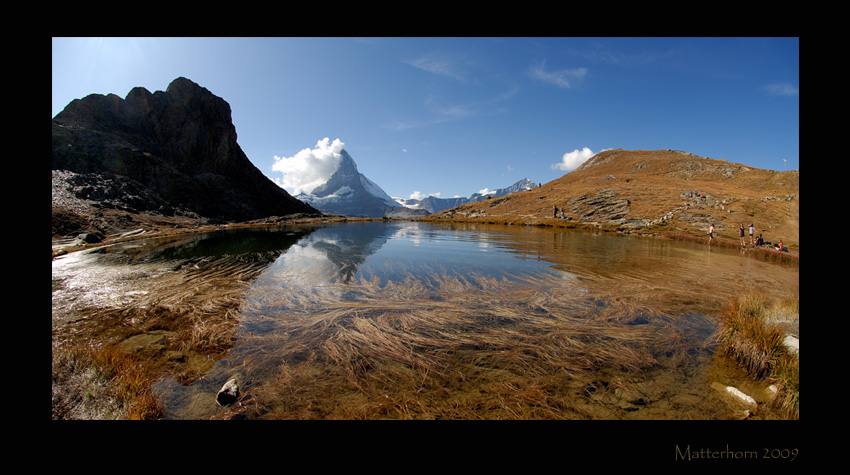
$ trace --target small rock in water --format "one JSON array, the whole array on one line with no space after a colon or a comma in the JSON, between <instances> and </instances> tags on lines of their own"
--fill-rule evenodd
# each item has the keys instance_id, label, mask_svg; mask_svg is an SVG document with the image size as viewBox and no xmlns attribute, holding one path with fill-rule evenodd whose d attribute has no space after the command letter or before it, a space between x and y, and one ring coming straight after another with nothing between
<instances>
[{"instance_id":1,"label":"small rock in water","mask_svg":"<svg viewBox=\"0 0 850 475\"><path fill-rule=\"evenodd\" d=\"M728 393L744 403L752 405L757 407L758 403L752 397L744 393L738 389L732 386L727 386L717 382L711 384L712 388L719 391Z\"/></svg>"},{"instance_id":2,"label":"small rock in water","mask_svg":"<svg viewBox=\"0 0 850 475\"><path fill-rule=\"evenodd\" d=\"M731 386L727 386L726 390L730 393L735 396L739 399L748 404L755 405L757 406L757 402L750 396L744 393L736 388Z\"/></svg>"},{"instance_id":3,"label":"small rock in water","mask_svg":"<svg viewBox=\"0 0 850 475\"><path fill-rule=\"evenodd\" d=\"M219 391L216 397L216 402L221 406L225 406L231 404L236 401L239 395L239 390L237 382L235 378L234 378L227 381Z\"/></svg>"}]
</instances>

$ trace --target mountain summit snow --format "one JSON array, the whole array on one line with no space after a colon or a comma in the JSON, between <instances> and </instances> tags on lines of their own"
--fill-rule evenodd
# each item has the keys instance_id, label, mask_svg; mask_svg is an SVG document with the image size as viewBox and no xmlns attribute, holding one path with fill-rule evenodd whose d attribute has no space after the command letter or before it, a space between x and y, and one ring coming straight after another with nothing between
<instances>
[{"instance_id":1,"label":"mountain summit snow","mask_svg":"<svg viewBox=\"0 0 850 475\"><path fill-rule=\"evenodd\" d=\"M277 184L286 189L298 199L325 213L356 217L416 218L467 203L505 195L515 192L534 188L538 185L527 179L520 180L509 187L495 190L484 189L467 197L446 198L428 197L423 200L392 198L383 189L360 172L354 160L345 149L345 144L338 139L331 141L327 137L318 141L314 148L305 148L292 157L277 157L272 170L284 173L282 179L276 179Z\"/></svg>"},{"instance_id":2,"label":"mountain summit snow","mask_svg":"<svg viewBox=\"0 0 850 475\"><path fill-rule=\"evenodd\" d=\"M529 190L537 187L539 185L525 178L508 187L494 190L485 189L466 197L442 198L431 196L425 198L421 200L396 198L397 203L410 208L426 210L429 213L434 213L453 208L468 203L485 200L489 198L501 197L515 192Z\"/></svg>"},{"instance_id":3,"label":"mountain summit snow","mask_svg":"<svg viewBox=\"0 0 850 475\"><path fill-rule=\"evenodd\" d=\"M404 207L398 203L376 184L358 171L357 166L353 158L342 148L339 153L341 159L336 170L325 183L318 186L308 193L300 193L294 197L326 213L348 216L377 217L395 217L399 218L423 216L429 213Z\"/></svg>"}]
</instances>

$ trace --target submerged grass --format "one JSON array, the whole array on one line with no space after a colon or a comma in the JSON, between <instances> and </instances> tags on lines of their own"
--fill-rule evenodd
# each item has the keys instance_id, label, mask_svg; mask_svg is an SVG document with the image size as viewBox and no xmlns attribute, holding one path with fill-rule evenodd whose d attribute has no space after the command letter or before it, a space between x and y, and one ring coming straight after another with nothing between
<instances>
[{"instance_id":1,"label":"submerged grass","mask_svg":"<svg viewBox=\"0 0 850 475\"><path fill-rule=\"evenodd\" d=\"M777 315L790 315L794 316L799 314L799 302L791 300L782 302L770 303L762 293L749 293L738 296L728 302L721 315L717 336L724 352L733 358L755 379L770 380L775 382L778 390L772 402L772 406L780 408L789 418L799 419L799 355L795 352L789 351L784 344L785 333L779 325L774 322Z\"/></svg>"},{"instance_id":2,"label":"submerged grass","mask_svg":"<svg viewBox=\"0 0 850 475\"><path fill-rule=\"evenodd\" d=\"M716 417L717 409L692 396L671 396L667 388L651 386L649 374L678 382L698 358L712 352L706 346L708 318L664 314L634 305L634 301L591 295L573 280L557 273L500 278L479 274L457 275L440 269L418 270L399 280L384 280L365 271L344 283L318 285L315 280L261 275L267 263L226 257L188 261L177 268L132 281L133 297L120 305L75 309L79 317L54 326L54 375L74 375L65 380L95 400L107 401L122 384L116 377L97 379L110 390L87 391L86 364L103 351L144 364L148 378L135 378L137 388L150 390L153 374L171 374L183 385L192 385L238 345L241 397L239 403L216 413L214 417L264 419L584 419ZM160 344L120 353L116 348L130 337L160 331L169 334ZM65 418L97 418L96 412L66 409L69 405L54 399L54 414ZM156 418L156 411L111 412L113 418ZM117 365L116 374L133 370Z\"/></svg>"},{"instance_id":3,"label":"submerged grass","mask_svg":"<svg viewBox=\"0 0 850 475\"><path fill-rule=\"evenodd\" d=\"M54 310L53 336L54 418L87 419L97 418L140 419L159 418L163 408L150 388L163 373L172 373L185 385L197 379L234 344L236 332L241 319L238 308L249 281L265 268L265 263L228 256L211 259L194 259L166 272L153 272L147 277L136 276L126 290L116 286L111 294L123 294L125 298L113 295L105 304L78 296L71 299L87 302L78 308L71 303ZM133 338L153 334L165 335L160 339L152 339L138 346L126 344ZM89 288L98 288L98 271L94 269Z\"/></svg>"},{"instance_id":4,"label":"submerged grass","mask_svg":"<svg viewBox=\"0 0 850 475\"><path fill-rule=\"evenodd\" d=\"M251 329L251 322L263 321L263 331L242 335L251 348L244 365L253 369L254 380L241 411L243 418L346 418L467 419L600 418L599 407L591 409L583 392L591 374L603 369L623 375L634 375L669 364L675 369L687 355L660 361L656 356L676 353L681 346L699 346L697 331L674 317L629 307L627 303L603 301L579 292L560 276L525 276L514 281L479 275L459 276L445 274L383 282L376 278L317 288L302 286L268 286L249 296L242 310ZM607 409L622 415L622 406Z\"/></svg>"}]
</instances>

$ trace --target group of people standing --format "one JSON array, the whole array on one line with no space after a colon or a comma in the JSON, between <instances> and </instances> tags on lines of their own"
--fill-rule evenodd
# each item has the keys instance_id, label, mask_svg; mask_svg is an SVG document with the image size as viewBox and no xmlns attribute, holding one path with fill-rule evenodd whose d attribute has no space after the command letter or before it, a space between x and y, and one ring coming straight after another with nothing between
<instances>
[{"instance_id":1,"label":"group of people standing","mask_svg":"<svg viewBox=\"0 0 850 475\"><path fill-rule=\"evenodd\" d=\"M739 230L741 244L742 246L746 245L744 224L742 223L740 226L740 232ZM748 227L749 228L750 246L754 245L754 226L751 222Z\"/></svg>"},{"instance_id":2,"label":"group of people standing","mask_svg":"<svg viewBox=\"0 0 850 475\"><path fill-rule=\"evenodd\" d=\"M748 227L750 242L750 246L760 246L765 244L761 233L756 237L754 234L755 226L751 223ZM741 223L739 231L741 246L746 246L745 231L745 227L743 223ZM713 222L710 226L708 231L709 239L708 244L712 243L715 230ZM788 250L784 246L784 245L781 239L775 246L777 250L782 251Z\"/></svg>"}]
</instances>

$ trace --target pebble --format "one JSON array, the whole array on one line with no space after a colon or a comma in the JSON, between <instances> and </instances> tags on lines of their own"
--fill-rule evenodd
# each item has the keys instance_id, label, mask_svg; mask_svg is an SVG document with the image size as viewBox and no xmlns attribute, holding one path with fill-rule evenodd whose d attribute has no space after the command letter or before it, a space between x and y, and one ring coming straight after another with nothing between
<instances>
[{"instance_id":1,"label":"pebble","mask_svg":"<svg viewBox=\"0 0 850 475\"><path fill-rule=\"evenodd\" d=\"M225 406L234 403L238 398L239 394L239 390L237 382L235 378L232 378L224 384L217 394L216 399L216 403L221 406Z\"/></svg>"},{"instance_id":2,"label":"pebble","mask_svg":"<svg viewBox=\"0 0 850 475\"><path fill-rule=\"evenodd\" d=\"M750 396L746 394L738 389L732 386L727 386L717 382L711 384L712 388L722 392L726 392L742 402L743 402L749 405L756 406L758 405L757 401Z\"/></svg>"}]
</instances>

